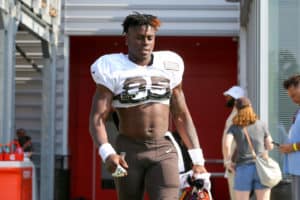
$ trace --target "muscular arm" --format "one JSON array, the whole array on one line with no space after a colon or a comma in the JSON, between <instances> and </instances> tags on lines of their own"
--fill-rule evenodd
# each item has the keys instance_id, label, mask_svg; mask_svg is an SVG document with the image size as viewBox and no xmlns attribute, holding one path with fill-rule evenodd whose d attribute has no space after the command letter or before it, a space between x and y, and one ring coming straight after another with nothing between
<instances>
[{"instance_id":1,"label":"muscular arm","mask_svg":"<svg viewBox=\"0 0 300 200\"><path fill-rule=\"evenodd\" d=\"M90 121L89 125L90 133L92 137L95 144L99 147L100 145L109 143L108 139L105 125L107 118L110 113L112 109L111 102L112 104L113 94L107 88L101 85L97 85L97 88L95 93L93 97L91 110L90 113ZM108 155L104 162L109 172L113 173L116 169L117 166L120 165L125 168L129 168L126 162L123 157L114 153ZM104 160L103 156L102 159Z\"/></svg>"},{"instance_id":2,"label":"muscular arm","mask_svg":"<svg viewBox=\"0 0 300 200\"><path fill-rule=\"evenodd\" d=\"M203 157L202 152L200 149L200 145L198 140L198 136L191 116L188 109L182 89L181 85L180 85L173 89L173 91L171 101L171 105L170 109L174 123L179 134L184 143L189 150L189 155L190 155L193 162L193 170L194 174L202 173L206 172L206 170L204 166L204 162L202 165Z\"/></svg>"},{"instance_id":3,"label":"muscular arm","mask_svg":"<svg viewBox=\"0 0 300 200\"><path fill-rule=\"evenodd\" d=\"M180 85L173 89L173 92L171 100L171 114L177 130L181 138L188 149L199 148L200 148L200 145L198 139L197 133L191 116L188 109L182 89L181 85Z\"/></svg>"},{"instance_id":4,"label":"muscular arm","mask_svg":"<svg viewBox=\"0 0 300 200\"><path fill-rule=\"evenodd\" d=\"M97 88L92 100L92 104L90 114L89 127L91 136L92 136L94 142L97 146L101 146L100 145L108 142L107 133L105 127L105 123L108 116L111 110L111 104L113 96L113 95L108 89L103 86L97 84Z\"/></svg>"}]
</instances>

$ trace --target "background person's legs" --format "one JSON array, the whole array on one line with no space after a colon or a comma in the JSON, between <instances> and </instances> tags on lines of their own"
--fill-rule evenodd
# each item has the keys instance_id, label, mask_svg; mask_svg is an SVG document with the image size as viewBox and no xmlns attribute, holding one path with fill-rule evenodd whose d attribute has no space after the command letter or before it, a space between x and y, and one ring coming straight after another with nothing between
<instances>
[{"instance_id":1,"label":"background person's legs","mask_svg":"<svg viewBox=\"0 0 300 200\"><path fill-rule=\"evenodd\" d=\"M249 200L249 197L250 191L241 191L235 190L235 199L238 200Z\"/></svg>"},{"instance_id":2,"label":"background person's legs","mask_svg":"<svg viewBox=\"0 0 300 200\"><path fill-rule=\"evenodd\" d=\"M226 172L225 171L227 177L228 187L229 192L231 200L235 200L234 184L234 173L227 172L229 171L227 169Z\"/></svg>"},{"instance_id":3,"label":"background person's legs","mask_svg":"<svg viewBox=\"0 0 300 200\"><path fill-rule=\"evenodd\" d=\"M258 200L270 200L270 195L271 191L270 188L265 189L255 190L256 198Z\"/></svg>"},{"instance_id":4,"label":"background person's legs","mask_svg":"<svg viewBox=\"0 0 300 200\"><path fill-rule=\"evenodd\" d=\"M250 200L257 200L256 197L255 191L253 189L252 191L251 189L250 193L249 197L250 195Z\"/></svg>"}]
</instances>

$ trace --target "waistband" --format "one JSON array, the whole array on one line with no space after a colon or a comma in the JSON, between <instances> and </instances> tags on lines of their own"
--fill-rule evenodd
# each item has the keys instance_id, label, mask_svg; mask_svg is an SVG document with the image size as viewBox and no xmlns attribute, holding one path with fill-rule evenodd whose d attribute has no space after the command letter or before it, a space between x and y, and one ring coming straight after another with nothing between
<instances>
[{"instance_id":1,"label":"waistband","mask_svg":"<svg viewBox=\"0 0 300 200\"><path fill-rule=\"evenodd\" d=\"M136 138L128 136L124 134L120 133L119 135L118 133L117 139L123 139L128 140L133 142L146 143L154 143L167 140L171 140L170 139L165 133L163 136L160 137L150 138L141 139L143 138ZM167 131L166 133L168 133Z\"/></svg>"}]
</instances>

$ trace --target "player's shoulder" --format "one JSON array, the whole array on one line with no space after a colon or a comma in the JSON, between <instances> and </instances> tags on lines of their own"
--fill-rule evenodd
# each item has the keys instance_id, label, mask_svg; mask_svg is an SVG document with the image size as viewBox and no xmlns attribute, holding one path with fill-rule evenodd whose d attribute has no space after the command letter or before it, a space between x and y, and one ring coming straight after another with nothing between
<instances>
[{"instance_id":1,"label":"player's shoulder","mask_svg":"<svg viewBox=\"0 0 300 200\"><path fill-rule=\"evenodd\" d=\"M156 51L154 52L153 53L154 57L158 64L159 63L160 63L167 69L178 71L183 71L184 69L184 64L183 60L180 55L175 52L171 51Z\"/></svg>"},{"instance_id":2,"label":"player's shoulder","mask_svg":"<svg viewBox=\"0 0 300 200\"><path fill-rule=\"evenodd\" d=\"M121 53L114 53L110 54L106 54L101 56L92 64L91 68L94 69L98 68L98 70L103 71L107 71L116 70L118 67L123 66L127 59L127 56Z\"/></svg>"},{"instance_id":3,"label":"player's shoulder","mask_svg":"<svg viewBox=\"0 0 300 200\"><path fill-rule=\"evenodd\" d=\"M170 51L166 50L164 51L154 51L153 54L161 59L166 60L171 59L182 60L181 56L177 53L173 51Z\"/></svg>"},{"instance_id":4,"label":"player's shoulder","mask_svg":"<svg viewBox=\"0 0 300 200\"><path fill-rule=\"evenodd\" d=\"M110 54L105 54L99 57L95 62L96 63L102 62L105 63L109 63L120 62L124 60L125 58L124 54L120 53L112 53Z\"/></svg>"}]
</instances>

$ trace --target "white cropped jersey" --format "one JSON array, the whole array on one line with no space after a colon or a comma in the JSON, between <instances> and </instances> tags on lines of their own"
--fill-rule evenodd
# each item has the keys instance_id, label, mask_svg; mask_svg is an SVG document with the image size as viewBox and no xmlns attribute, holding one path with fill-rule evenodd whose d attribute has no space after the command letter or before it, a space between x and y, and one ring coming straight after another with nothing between
<instances>
[{"instance_id":1,"label":"white cropped jersey","mask_svg":"<svg viewBox=\"0 0 300 200\"><path fill-rule=\"evenodd\" d=\"M182 58L176 53L169 51L158 51L153 53L153 63L149 66L139 66L128 59L128 55L122 54L111 54L103 55L94 62L91 67L91 74L96 84L100 84L106 87L114 94L113 107L117 108L124 107L130 107L150 102L157 102L165 104L169 104L172 89L181 83L184 70L184 64Z\"/></svg>"}]
</instances>

